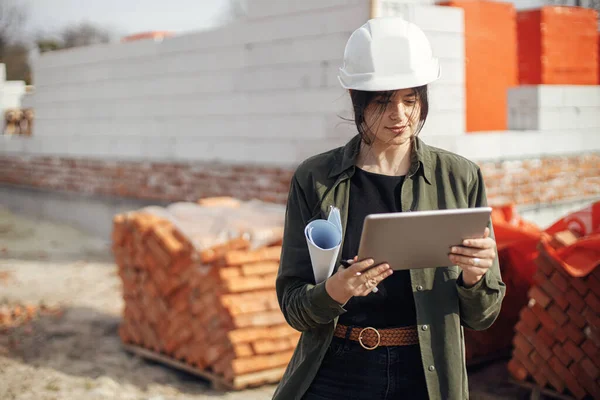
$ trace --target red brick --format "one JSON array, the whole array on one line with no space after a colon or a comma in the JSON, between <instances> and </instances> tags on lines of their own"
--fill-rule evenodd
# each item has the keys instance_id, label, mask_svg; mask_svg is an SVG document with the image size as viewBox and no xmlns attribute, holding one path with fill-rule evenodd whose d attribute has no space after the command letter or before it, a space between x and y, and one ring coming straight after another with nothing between
<instances>
[{"instance_id":1,"label":"red brick","mask_svg":"<svg viewBox=\"0 0 600 400\"><path fill-rule=\"evenodd\" d=\"M557 305L553 305L548 308L547 312L550 317L555 321L558 326L561 326L568 322L569 318L565 314Z\"/></svg>"},{"instance_id":2,"label":"red brick","mask_svg":"<svg viewBox=\"0 0 600 400\"><path fill-rule=\"evenodd\" d=\"M536 264L538 267L536 271L536 274L539 272L545 275L543 276L536 275L536 276L535 281L540 282L546 280L544 277L551 277L551 276L555 269L551 263L547 262L547 260L545 257L541 257L536 260Z\"/></svg>"},{"instance_id":3,"label":"red brick","mask_svg":"<svg viewBox=\"0 0 600 400\"><path fill-rule=\"evenodd\" d=\"M596 381L595 383L588 375L584 370L580 363L573 363L569 368L569 369L577 379L578 381L589 394L595 399L600 399L600 384Z\"/></svg>"},{"instance_id":4,"label":"red brick","mask_svg":"<svg viewBox=\"0 0 600 400\"><path fill-rule=\"evenodd\" d=\"M545 387L548 383L548 381L546 377L541 370L536 371L533 375L532 374L534 380L540 388L541 387Z\"/></svg>"},{"instance_id":5,"label":"red brick","mask_svg":"<svg viewBox=\"0 0 600 400\"><path fill-rule=\"evenodd\" d=\"M536 341L541 341L542 344L549 349L553 347L556 342L556 338L544 328L540 328L536 333Z\"/></svg>"},{"instance_id":6,"label":"red brick","mask_svg":"<svg viewBox=\"0 0 600 400\"><path fill-rule=\"evenodd\" d=\"M600 297L600 279L593 275L588 275L587 279L585 281L586 284L593 293L598 297Z\"/></svg>"},{"instance_id":7,"label":"red brick","mask_svg":"<svg viewBox=\"0 0 600 400\"><path fill-rule=\"evenodd\" d=\"M551 303L551 299L550 298L540 287L536 286L532 286L528 293L529 297L534 299L542 308L546 308Z\"/></svg>"},{"instance_id":8,"label":"red brick","mask_svg":"<svg viewBox=\"0 0 600 400\"><path fill-rule=\"evenodd\" d=\"M533 343L535 335L535 330L533 329L522 321L519 321L515 326L515 330L522 335L525 339L531 343Z\"/></svg>"},{"instance_id":9,"label":"red brick","mask_svg":"<svg viewBox=\"0 0 600 400\"><path fill-rule=\"evenodd\" d=\"M575 309L571 308L567 310L567 314L570 321L570 323L572 323L580 329L583 329L586 325L586 321L585 319L579 311L578 313Z\"/></svg>"},{"instance_id":10,"label":"red brick","mask_svg":"<svg viewBox=\"0 0 600 400\"><path fill-rule=\"evenodd\" d=\"M586 297L585 298L585 302L591 309L594 313L599 314L600 314L600 300L592 293L588 293Z\"/></svg>"},{"instance_id":11,"label":"red brick","mask_svg":"<svg viewBox=\"0 0 600 400\"><path fill-rule=\"evenodd\" d=\"M557 391L562 393L564 391L565 387L564 381L558 375L550 366L550 365L545 362L540 365L541 372L547 377L549 384L554 387Z\"/></svg>"},{"instance_id":12,"label":"red brick","mask_svg":"<svg viewBox=\"0 0 600 400\"><path fill-rule=\"evenodd\" d=\"M555 285L557 289L564 293L565 292L569 289L569 285L567 281L563 275L556 270L555 270L550 279L551 282Z\"/></svg>"},{"instance_id":13,"label":"red brick","mask_svg":"<svg viewBox=\"0 0 600 400\"><path fill-rule=\"evenodd\" d=\"M600 376L600 372L599 367L592 362L589 358L585 357L580 361L580 363L587 375L591 378L595 380L599 378Z\"/></svg>"},{"instance_id":14,"label":"red brick","mask_svg":"<svg viewBox=\"0 0 600 400\"><path fill-rule=\"evenodd\" d=\"M598 346L591 340L590 339L586 339L581 345L581 349L585 354L588 357L592 360L595 360L595 364L600 365L600 350Z\"/></svg>"},{"instance_id":15,"label":"red brick","mask_svg":"<svg viewBox=\"0 0 600 400\"><path fill-rule=\"evenodd\" d=\"M546 280L540 284L541 288L551 297L555 304L557 304L562 310L566 310L569 305L569 303L565 297L563 292L560 291L550 280Z\"/></svg>"},{"instance_id":16,"label":"red brick","mask_svg":"<svg viewBox=\"0 0 600 400\"><path fill-rule=\"evenodd\" d=\"M571 307L572 307L577 311L582 311L585 306L585 302L575 290L569 290L565 295L565 296Z\"/></svg>"},{"instance_id":17,"label":"red brick","mask_svg":"<svg viewBox=\"0 0 600 400\"><path fill-rule=\"evenodd\" d=\"M527 370L518 360L513 358L509 361L508 365L508 369L512 377L517 380L521 381L525 381L528 375L528 371Z\"/></svg>"},{"instance_id":18,"label":"red brick","mask_svg":"<svg viewBox=\"0 0 600 400\"><path fill-rule=\"evenodd\" d=\"M584 279L580 278L576 278L572 277L569 281L570 285L582 296L586 295L590 289L590 288Z\"/></svg>"},{"instance_id":19,"label":"red brick","mask_svg":"<svg viewBox=\"0 0 600 400\"><path fill-rule=\"evenodd\" d=\"M531 309L544 327L550 333L554 332L558 325L550 316L550 314L546 312L547 311L538 304L534 304Z\"/></svg>"},{"instance_id":20,"label":"red brick","mask_svg":"<svg viewBox=\"0 0 600 400\"><path fill-rule=\"evenodd\" d=\"M577 345L570 340L567 340L563 345L564 350L577 362L583 358L584 354L578 345Z\"/></svg>"},{"instance_id":21,"label":"red brick","mask_svg":"<svg viewBox=\"0 0 600 400\"><path fill-rule=\"evenodd\" d=\"M578 398L582 398L585 397L585 389L584 391L573 375L571 371L569 371L565 365L559 361L556 357L552 357L549 361L549 365L558 376L566 385L569 390Z\"/></svg>"},{"instance_id":22,"label":"red brick","mask_svg":"<svg viewBox=\"0 0 600 400\"><path fill-rule=\"evenodd\" d=\"M566 324L565 326L560 329L563 329L571 341L573 341L576 345L580 345L583 341L585 337L581 330L580 330L573 324Z\"/></svg>"},{"instance_id":23,"label":"red brick","mask_svg":"<svg viewBox=\"0 0 600 400\"><path fill-rule=\"evenodd\" d=\"M563 365L568 367L570 363L573 359L572 358L564 349L561 344L555 344L552 350L555 355L560 361Z\"/></svg>"},{"instance_id":24,"label":"red brick","mask_svg":"<svg viewBox=\"0 0 600 400\"><path fill-rule=\"evenodd\" d=\"M513 353L513 357L523 365L527 371L531 374L535 373L537 371L537 367L536 363L533 362L530 356L524 354L517 349L515 349Z\"/></svg>"},{"instance_id":25,"label":"red brick","mask_svg":"<svg viewBox=\"0 0 600 400\"><path fill-rule=\"evenodd\" d=\"M516 334L513 339L514 347L520 350L523 354L528 356L534 349L532 345L525 337L520 334Z\"/></svg>"},{"instance_id":26,"label":"red brick","mask_svg":"<svg viewBox=\"0 0 600 400\"><path fill-rule=\"evenodd\" d=\"M529 307L523 307L520 312L520 321L529 327L531 331L535 331L540 324L540 321Z\"/></svg>"}]
</instances>

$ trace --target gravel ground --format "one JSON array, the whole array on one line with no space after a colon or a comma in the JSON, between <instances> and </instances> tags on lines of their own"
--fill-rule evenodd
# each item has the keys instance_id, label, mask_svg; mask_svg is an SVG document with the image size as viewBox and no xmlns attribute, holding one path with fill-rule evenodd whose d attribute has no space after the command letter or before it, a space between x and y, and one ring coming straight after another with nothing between
<instances>
[{"instance_id":1,"label":"gravel ground","mask_svg":"<svg viewBox=\"0 0 600 400\"><path fill-rule=\"evenodd\" d=\"M271 398L274 386L239 392L216 392L200 379L142 359L123 351L117 332L122 304L120 282L106 242L84 234L70 227L15 215L0 207L0 303L26 303L60 306L62 311L56 315L45 315L15 329L0 331L0 400L26 400L139 399L149 400L192 399L254 400ZM506 369L503 363L497 363L471 374L471 399L493 400L527 398L527 393L507 383Z\"/></svg>"}]
</instances>

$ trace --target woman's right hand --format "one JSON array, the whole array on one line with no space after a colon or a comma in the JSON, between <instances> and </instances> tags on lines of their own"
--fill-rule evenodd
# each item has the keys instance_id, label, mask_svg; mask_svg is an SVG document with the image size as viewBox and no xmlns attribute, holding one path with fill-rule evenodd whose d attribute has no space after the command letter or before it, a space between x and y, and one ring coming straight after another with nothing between
<instances>
[{"instance_id":1,"label":"woman's right hand","mask_svg":"<svg viewBox=\"0 0 600 400\"><path fill-rule=\"evenodd\" d=\"M386 278L392 275L393 272L388 264L386 263L373 267L374 260L368 259L357 261L356 256L350 267L346 268L340 266L337 272L328 279L325 284L325 289L332 299L342 305L346 304L349 299L355 296L366 296L382 281Z\"/></svg>"}]
</instances>

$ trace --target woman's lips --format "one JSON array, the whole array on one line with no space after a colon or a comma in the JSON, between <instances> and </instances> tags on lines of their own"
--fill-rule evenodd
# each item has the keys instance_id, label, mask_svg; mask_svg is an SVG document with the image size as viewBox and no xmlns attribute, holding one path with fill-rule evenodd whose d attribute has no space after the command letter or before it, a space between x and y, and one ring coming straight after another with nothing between
<instances>
[{"instance_id":1,"label":"woman's lips","mask_svg":"<svg viewBox=\"0 0 600 400\"><path fill-rule=\"evenodd\" d=\"M395 133L398 134L402 133L406 128L406 126L395 126L391 127L386 127L386 128Z\"/></svg>"}]
</instances>

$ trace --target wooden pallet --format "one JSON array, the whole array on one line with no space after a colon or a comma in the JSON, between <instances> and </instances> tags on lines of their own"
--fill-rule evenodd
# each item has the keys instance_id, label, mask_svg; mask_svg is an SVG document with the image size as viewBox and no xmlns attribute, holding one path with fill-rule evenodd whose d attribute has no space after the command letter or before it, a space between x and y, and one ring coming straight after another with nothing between
<instances>
[{"instance_id":1,"label":"wooden pallet","mask_svg":"<svg viewBox=\"0 0 600 400\"><path fill-rule=\"evenodd\" d=\"M186 372L204 379L209 382L212 388L219 391L234 390L233 386L227 382L221 377L212 373L202 370L168 356L139 346L128 344L123 344L123 346L126 351L146 359Z\"/></svg>"}]
</instances>

